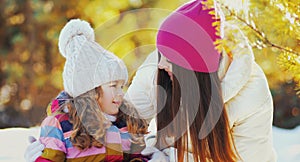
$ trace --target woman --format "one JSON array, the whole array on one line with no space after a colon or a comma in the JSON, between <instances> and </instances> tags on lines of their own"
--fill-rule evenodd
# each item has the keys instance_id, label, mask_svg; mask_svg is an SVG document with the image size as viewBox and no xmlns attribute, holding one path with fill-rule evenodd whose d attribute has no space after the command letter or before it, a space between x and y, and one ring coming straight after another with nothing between
<instances>
[{"instance_id":1,"label":"woman","mask_svg":"<svg viewBox=\"0 0 300 162\"><path fill-rule=\"evenodd\" d=\"M228 22L223 22L225 27L224 31L226 40L226 35L233 34L236 39L236 42L228 42L236 46L227 54L224 50L221 57L212 47L212 42L217 38L216 31L210 24L216 20L212 19L203 9L200 1L194 1L180 7L164 21L159 30L157 38L157 47L162 56L161 59L157 57L157 51L152 53L138 70L134 79L126 94L125 98L129 98L135 105L142 116L148 120L153 118L157 113L157 125L158 129L157 144L162 149L171 145L164 138L167 136L175 137L176 142L173 144L177 149L186 150L188 146L192 146L188 149L192 152L195 150L200 154L194 153L193 160L207 158L218 159L214 161L226 161L223 157L227 157L233 160L235 156L232 154L233 146L230 150L230 134L226 137L220 137L220 139L228 140L225 146L221 146L217 138L214 139L214 134L222 129L226 131L230 129L236 150L237 161L276 161L276 158L272 143L272 128L273 108L272 99L265 75L261 69L255 62L252 50L247 40L239 29ZM208 132L212 133L207 136L214 143L198 147L197 146ZM156 69L155 63L159 60L158 69L158 88L153 85ZM182 159L182 150L176 156L166 149L163 151L170 154L170 159ZM186 146L188 142L183 125L190 128L190 138L191 144ZM211 100L217 109L202 109L201 106L211 103ZM177 119L175 115L182 116L186 114L191 115L193 119L186 117ZM219 80L216 76L217 73L221 81L222 95L220 95ZM225 106L225 110L219 100L223 95ZM209 149L208 153L197 150L203 148ZM192 105L197 104L199 98L200 98L198 110ZM224 111L227 111L228 119L228 128L226 122L226 116ZM205 119L207 112L214 115ZM217 153L212 150L219 149L224 153ZM202 131L201 125L209 131ZM181 107L178 107L181 95ZM197 133L200 137L198 142L196 137ZM220 116L219 124L215 123ZM210 84L211 88L204 86ZM163 98L168 99L160 101ZM212 113L208 110L214 110ZM198 80L202 77L202 81ZM156 100L156 92L158 96ZM163 135L166 131L167 135ZM219 65L219 58L221 61Z\"/></svg>"}]
</instances>

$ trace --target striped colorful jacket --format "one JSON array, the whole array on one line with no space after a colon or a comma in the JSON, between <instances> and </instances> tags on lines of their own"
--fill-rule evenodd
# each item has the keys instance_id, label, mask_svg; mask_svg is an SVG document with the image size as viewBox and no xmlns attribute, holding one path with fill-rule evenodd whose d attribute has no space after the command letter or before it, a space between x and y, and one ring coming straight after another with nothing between
<instances>
[{"instance_id":1,"label":"striped colorful jacket","mask_svg":"<svg viewBox=\"0 0 300 162\"><path fill-rule=\"evenodd\" d=\"M72 125L68 119L68 114L60 114L55 116L49 116L45 118L41 125L40 142L46 146L43 153L36 161L40 162L49 161L65 161L69 162L94 161L101 162L110 161L148 161L147 157L142 156L140 152L143 148L143 147L130 142L131 137L127 130L126 123L124 126L124 122L119 123L115 122L107 131L106 136L106 145L100 148L93 147L81 151L77 148L73 146L70 140L70 136L72 132Z\"/></svg>"}]
</instances>

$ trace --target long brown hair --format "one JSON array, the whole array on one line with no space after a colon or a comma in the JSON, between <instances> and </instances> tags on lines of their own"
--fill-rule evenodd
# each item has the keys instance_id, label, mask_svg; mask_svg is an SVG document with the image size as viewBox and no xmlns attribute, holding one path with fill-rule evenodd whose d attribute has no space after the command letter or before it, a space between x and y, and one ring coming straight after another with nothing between
<instances>
[{"instance_id":1,"label":"long brown hair","mask_svg":"<svg viewBox=\"0 0 300 162\"><path fill-rule=\"evenodd\" d=\"M93 146L98 147L102 147L105 142L105 137L106 129L110 127L111 122L106 119L101 110L97 101L103 93L101 86L76 97L73 101L68 103L69 115L69 119L73 126L73 132L71 136L71 141L73 145L81 150L92 147ZM139 145L144 146L145 144L143 136L147 133L148 126L146 120L142 119L139 115L135 108L132 104L125 100L124 100L120 106L120 110L116 119L125 121L129 132L132 138L132 142Z\"/></svg>"},{"instance_id":2,"label":"long brown hair","mask_svg":"<svg viewBox=\"0 0 300 162\"><path fill-rule=\"evenodd\" d=\"M71 141L73 145L81 150L92 147L93 146L98 147L102 147L105 142L105 137L106 129L110 127L111 122L106 119L102 113L100 109L99 105L97 101L101 95L100 88L96 88L85 93L73 99L73 101L68 104L69 112L69 119L73 126L73 131L71 135Z\"/></svg>"},{"instance_id":3,"label":"long brown hair","mask_svg":"<svg viewBox=\"0 0 300 162\"><path fill-rule=\"evenodd\" d=\"M191 146L191 152L195 161L209 161L211 160L215 162L223 161L230 162L236 161L237 157L233 141L226 111L224 107L221 90L220 81L216 72L212 73L204 73L191 71L178 66L172 63L173 80L172 81L165 70L158 70L157 87L157 108L158 112L157 119L158 138L157 145L160 149L173 145L166 141L166 138L173 137L174 141L174 147L177 148L177 160L182 161L188 157L188 147Z\"/></svg>"}]
</instances>

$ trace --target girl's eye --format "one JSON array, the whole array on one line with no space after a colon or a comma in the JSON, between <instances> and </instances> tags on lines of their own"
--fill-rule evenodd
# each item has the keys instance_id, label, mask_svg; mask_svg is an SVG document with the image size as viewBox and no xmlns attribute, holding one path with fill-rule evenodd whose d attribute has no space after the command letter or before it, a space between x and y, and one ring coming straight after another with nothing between
<instances>
[{"instance_id":1,"label":"girl's eye","mask_svg":"<svg viewBox=\"0 0 300 162\"><path fill-rule=\"evenodd\" d=\"M125 86L121 86L121 89L125 88L123 87Z\"/></svg>"},{"instance_id":2,"label":"girl's eye","mask_svg":"<svg viewBox=\"0 0 300 162\"><path fill-rule=\"evenodd\" d=\"M118 85L110 85L110 87L116 87Z\"/></svg>"}]
</instances>

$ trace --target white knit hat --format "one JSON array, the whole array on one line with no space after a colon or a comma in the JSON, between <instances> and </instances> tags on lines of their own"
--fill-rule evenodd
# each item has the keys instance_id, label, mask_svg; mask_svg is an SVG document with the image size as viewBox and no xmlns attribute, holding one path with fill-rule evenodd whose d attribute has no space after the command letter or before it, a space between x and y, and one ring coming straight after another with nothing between
<instances>
[{"instance_id":1,"label":"white knit hat","mask_svg":"<svg viewBox=\"0 0 300 162\"><path fill-rule=\"evenodd\" d=\"M86 92L111 81L119 80L123 80L127 83L128 75L127 69L123 61L116 56L112 53L106 50L97 43L96 44L95 39L94 32L89 23L85 21L78 19L73 19L66 24L60 33L59 40L58 44L60 53L66 58L63 74L64 89L71 97L76 97Z\"/></svg>"}]
</instances>

